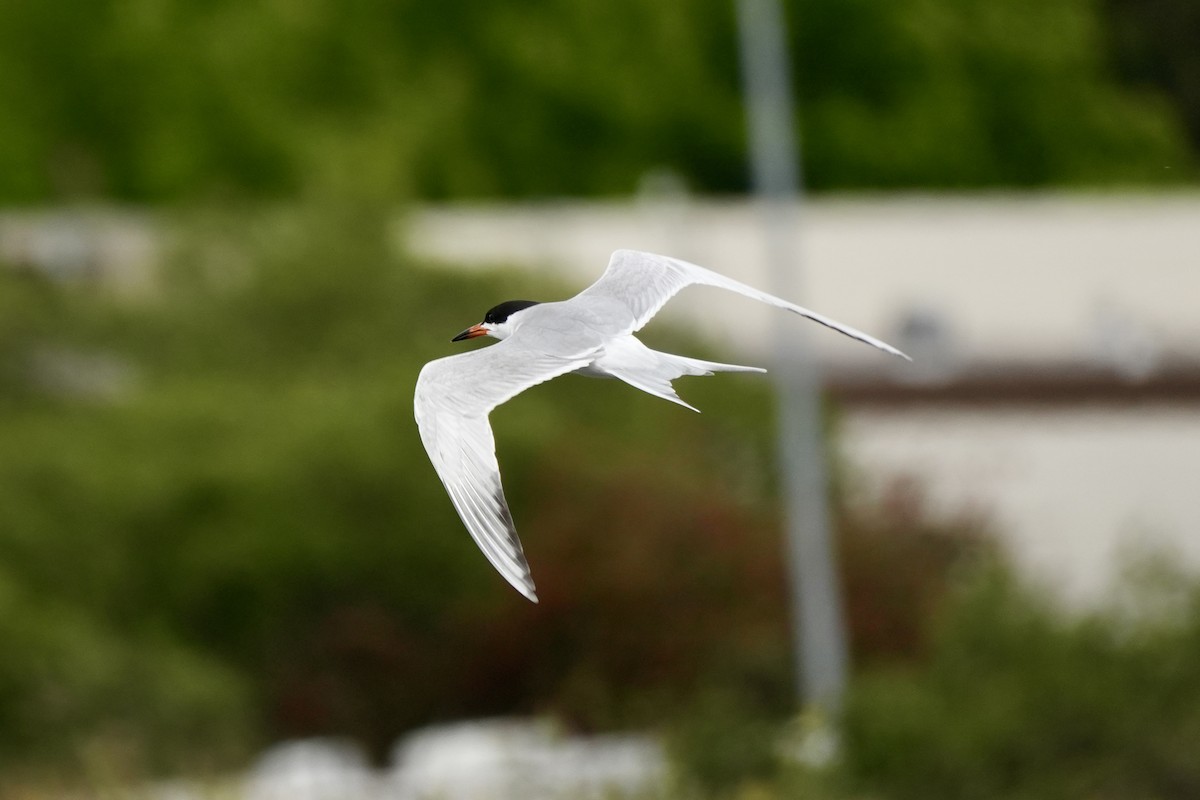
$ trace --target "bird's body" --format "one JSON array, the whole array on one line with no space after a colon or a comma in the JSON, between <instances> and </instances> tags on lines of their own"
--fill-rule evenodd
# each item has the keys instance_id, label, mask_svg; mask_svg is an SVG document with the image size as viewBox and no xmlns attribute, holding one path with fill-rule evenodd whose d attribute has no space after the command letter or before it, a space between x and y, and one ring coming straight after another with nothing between
<instances>
[{"instance_id":1,"label":"bird's body","mask_svg":"<svg viewBox=\"0 0 1200 800\"><path fill-rule=\"evenodd\" d=\"M504 496L488 415L495 407L532 386L570 372L618 379L656 396L693 408L677 396L670 381L685 375L708 375L722 371L765 372L760 368L710 362L652 350L633 335L676 293L690 284L713 285L792 311L885 351L907 358L895 348L852 328L688 262L638 251L618 250L600 280L576 296L561 302L508 301L490 310L482 322L460 333L455 340L487 335L502 340L494 346L431 361L422 369L417 381L414 403L416 420L424 446L467 529L493 565L520 592L536 603L535 588Z\"/></svg>"}]
</instances>

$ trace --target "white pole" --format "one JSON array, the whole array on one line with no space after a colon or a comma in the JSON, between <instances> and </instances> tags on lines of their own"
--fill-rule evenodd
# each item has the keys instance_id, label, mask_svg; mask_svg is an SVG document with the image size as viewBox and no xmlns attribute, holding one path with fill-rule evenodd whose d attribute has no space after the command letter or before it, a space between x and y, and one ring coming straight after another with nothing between
<instances>
[{"instance_id":1,"label":"white pole","mask_svg":"<svg viewBox=\"0 0 1200 800\"><path fill-rule=\"evenodd\" d=\"M787 530L789 571L792 588L794 646L797 652L797 682L802 704L836 714L846 679L847 657L840 591L831 539L823 440L818 370L802 329L784 314L776 335L775 374L779 409L781 486ZM778 0L736 0L753 183L762 211L773 293L801 302L799 254L796 244L802 201L784 20Z\"/></svg>"}]
</instances>

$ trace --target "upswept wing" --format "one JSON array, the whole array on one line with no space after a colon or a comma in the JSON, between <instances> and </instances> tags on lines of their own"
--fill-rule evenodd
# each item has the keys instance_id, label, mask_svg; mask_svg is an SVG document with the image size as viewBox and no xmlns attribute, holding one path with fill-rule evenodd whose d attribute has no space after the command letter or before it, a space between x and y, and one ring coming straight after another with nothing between
<instances>
[{"instance_id":1,"label":"upswept wing","mask_svg":"<svg viewBox=\"0 0 1200 800\"><path fill-rule=\"evenodd\" d=\"M417 380L414 401L414 411L422 442L462 521L490 562L515 588L532 601L537 602L536 590L504 495L488 414L497 406L530 387L589 364L594 355L590 353L567 357L544 354L522 346L516 336L495 345L429 362L422 369Z\"/></svg>"},{"instance_id":2,"label":"upswept wing","mask_svg":"<svg viewBox=\"0 0 1200 800\"><path fill-rule=\"evenodd\" d=\"M617 250L613 254L606 270L599 279L576 297L616 299L633 311L634 325L618 333L633 333L642 327L679 291L690 285L708 285L732 291L753 299L796 313L850 337L892 354L911 360L908 356L890 345L852 327L697 265L670 257L632 250Z\"/></svg>"}]
</instances>

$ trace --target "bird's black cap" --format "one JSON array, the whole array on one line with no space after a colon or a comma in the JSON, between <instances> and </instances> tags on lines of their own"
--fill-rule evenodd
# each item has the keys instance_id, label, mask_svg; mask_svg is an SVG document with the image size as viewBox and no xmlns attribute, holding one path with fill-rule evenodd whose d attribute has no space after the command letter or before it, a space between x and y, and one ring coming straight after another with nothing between
<instances>
[{"instance_id":1,"label":"bird's black cap","mask_svg":"<svg viewBox=\"0 0 1200 800\"><path fill-rule=\"evenodd\" d=\"M483 323L500 324L506 321L511 314L534 305L538 304L538 301L524 300L510 300L497 305L489 310L484 316Z\"/></svg>"}]
</instances>

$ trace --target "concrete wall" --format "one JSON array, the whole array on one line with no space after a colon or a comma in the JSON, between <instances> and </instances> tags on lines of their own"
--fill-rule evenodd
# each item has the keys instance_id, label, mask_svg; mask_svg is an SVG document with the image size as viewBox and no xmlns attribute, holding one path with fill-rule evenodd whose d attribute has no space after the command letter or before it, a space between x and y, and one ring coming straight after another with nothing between
<instances>
[{"instance_id":1,"label":"concrete wall","mask_svg":"<svg viewBox=\"0 0 1200 800\"><path fill-rule=\"evenodd\" d=\"M1158 359L1200 355L1200 194L1141 196L908 196L812 201L793 215L802 293L795 301L901 345L914 318L934 319L959 358L1048 359L1113 358L1136 371ZM759 212L749 203L675 200L604 205L583 203L427 208L410 216L407 241L418 252L446 260L482 266L504 263L555 270L580 289L600 273L611 251L625 246L676 255L769 290ZM694 289L667 307L668 315L699 320L744 351L764 352L771 316L716 290ZM830 334L812 337L827 356L837 359L869 358L873 355Z\"/></svg>"}]
</instances>

